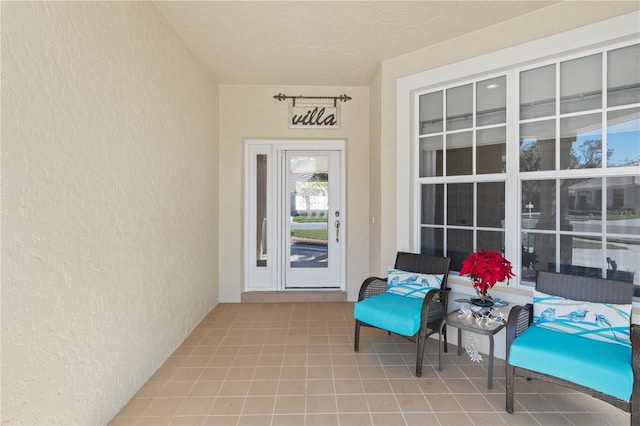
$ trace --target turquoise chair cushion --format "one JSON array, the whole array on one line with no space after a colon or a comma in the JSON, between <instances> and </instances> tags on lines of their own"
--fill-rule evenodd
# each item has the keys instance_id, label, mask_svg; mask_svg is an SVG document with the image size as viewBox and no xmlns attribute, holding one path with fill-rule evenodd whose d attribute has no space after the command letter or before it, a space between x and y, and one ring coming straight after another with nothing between
<instances>
[{"instance_id":1,"label":"turquoise chair cushion","mask_svg":"<svg viewBox=\"0 0 640 426\"><path fill-rule=\"evenodd\" d=\"M421 312L423 302L422 298L407 297L387 292L382 294L367 298L356 303L354 307L354 318L367 324L405 336L412 336L416 334L420 328Z\"/></svg>"},{"instance_id":2,"label":"turquoise chair cushion","mask_svg":"<svg viewBox=\"0 0 640 426\"><path fill-rule=\"evenodd\" d=\"M589 339L532 325L515 339L510 349L509 364L556 377L590 388L626 401L630 399L633 383L633 373L631 363L631 348L617 344Z\"/></svg>"}]
</instances>

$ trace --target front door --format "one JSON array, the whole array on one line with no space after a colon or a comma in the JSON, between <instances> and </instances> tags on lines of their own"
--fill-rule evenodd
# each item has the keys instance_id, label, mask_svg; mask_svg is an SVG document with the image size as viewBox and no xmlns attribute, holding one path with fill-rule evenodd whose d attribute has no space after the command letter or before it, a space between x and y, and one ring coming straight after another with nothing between
<instances>
[{"instance_id":1,"label":"front door","mask_svg":"<svg viewBox=\"0 0 640 426\"><path fill-rule=\"evenodd\" d=\"M288 289L295 288L340 288L342 245L344 233L342 226L340 159L340 151L297 150L285 152L285 164L283 208L280 213L284 223L282 229L283 233L284 287Z\"/></svg>"},{"instance_id":2,"label":"front door","mask_svg":"<svg viewBox=\"0 0 640 426\"><path fill-rule=\"evenodd\" d=\"M343 178L344 168L343 150L345 141L284 142L280 141L248 140L246 149L245 210L245 291L303 289L344 289L344 258L345 226Z\"/></svg>"}]
</instances>

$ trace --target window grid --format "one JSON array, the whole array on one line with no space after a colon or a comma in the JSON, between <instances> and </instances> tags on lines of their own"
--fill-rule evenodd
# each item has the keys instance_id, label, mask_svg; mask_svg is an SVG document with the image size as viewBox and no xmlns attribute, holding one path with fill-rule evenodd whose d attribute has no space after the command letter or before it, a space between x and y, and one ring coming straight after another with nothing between
<instances>
[{"instance_id":1,"label":"window grid","mask_svg":"<svg viewBox=\"0 0 640 426\"><path fill-rule=\"evenodd\" d=\"M436 135L442 135L442 176L435 173L426 175L419 170L417 179L419 211L424 208L422 185L443 185L443 224L423 222L421 212L418 236L421 248L425 251L425 243L421 239L426 228L442 230L443 234L441 251L451 256L447 235L452 230L472 231L472 249L484 248L478 240L478 232L499 231L505 233L503 239L508 257L518 253L512 260L522 282L530 282L534 274L523 274L534 252L529 254L531 237L551 238L553 243L553 261L542 266L564 272L588 275L596 272L602 276L611 278L610 273L616 273L610 253L620 246L631 247L627 250L637 250L640 245L640 237L633 226L629 232L621 232L625 225L614 226L615 219L610 216L610 209L624 204L625 190L610 187L616 179L634 177L637 181L640 170L640 163L609 166L608 156L610 123L608 119L610 112L618 112L632 116L640 103L635 103L609 106L609 93L608 58L611 51L634 45L627 43L621 46L613 46L590 52L584 52L521 68L515 68L504 73L507 88L506 123L477 126L477 88L480 82L496 76L482 76L471 81L458 82L416 94L416 99L424 94L443 93L442 133L420 133L422 127L419 122L418 141ZM555 223L552 229L527 228L523 219L526 210L505 209L502 227L478 226L478 184L484 182L503 182L505 186L505 207L510 200L508 193L516 183L517 190L516 205L524 206L523 182L553 181L553 205ZM512 112L520 110L520 73L549 65L554 65L555 103L554 114L520 119L521 114ZM519 166L521 153L515 142L521 141L521 125L543 123L553 120L554 163L551 170L521 171ZM600 105L572 106L563 97L562 67L580 63L585 57L589 60L598 59L599 54L600 62L600 87L593 92L600 97ZM498 128L506 126L506 168L503 173L483 175L478 173L478 131L485 129ZM472 91L472 113L471 128L449 130L447 116L447 90L471 83ZM447 166L448 136L471 130L471 174L451 176ZM449 209L457 207L448 203L450 186L462 183L473 184L472 221L470 227L448 223ZM599 154L592 157L601 164L576 161L575 146L587 148L586 142L578 142L580 126L598 115L600 123L598 138L590 142L595 145L600 142ZM574 210L581 205L599 205L601 225L594 225L593 229L575 229L562 222L571 220L568 214L563 217L562 209L569 209L569 202ZM595 178L601 179L601 187L579 198L576 194L569 197L567 192L571 182L587 181ZM597 246L600 250L599 261L574 259L581 256L580 252L597 252ZM633 280L638 286L639 278L635 270L622 271L628 274L613 279ZM640 200L636 200L630 215L639 214ZM452 257L452 269L459 265L462 254ZM640 145L640 132L636 131L636 142ZM563 265L563 256L572 259ZM574 125L576 134L567 136L572 129ZM534 273L537 265L529 263ZM510 227L509 223L515 223L517 230ZM515 221L510 215L518 216Z\"/></svg>"}]
</instances>

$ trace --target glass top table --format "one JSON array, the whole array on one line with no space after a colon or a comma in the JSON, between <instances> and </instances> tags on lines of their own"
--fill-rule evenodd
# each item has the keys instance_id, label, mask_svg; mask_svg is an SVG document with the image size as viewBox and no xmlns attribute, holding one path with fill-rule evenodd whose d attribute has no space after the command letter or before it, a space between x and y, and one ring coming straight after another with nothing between
<instances>
[{"instance_id":1,"label":"glass top table","mask_svg":"<svg viewBox=\"0 0 640 426\"><path fill-rule=\"evenodd\" d=\"M478 334L489 336L489 341L490 345L489 349L488 372L488 389L492 389L493 366L494 356L494 340L493 336L505 327L506 323L506 319L504 320L488 321L480 315L461 315L460 309L449 313L442 323L439 335L439 371L442 371L442 356L444 343L442 338L442 334L444 327L449 326L458 328L457 351L458 356L462 354L462 342L461 329Z\"/></svg>"}]
</instances>

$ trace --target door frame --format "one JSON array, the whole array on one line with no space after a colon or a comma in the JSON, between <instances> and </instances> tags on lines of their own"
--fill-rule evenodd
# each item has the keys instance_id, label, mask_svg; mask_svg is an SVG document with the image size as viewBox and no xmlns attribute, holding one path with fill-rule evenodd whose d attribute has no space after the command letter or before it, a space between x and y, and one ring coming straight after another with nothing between
<instances>
[{"instance_id":1,"label":"door frame","mask_svg":"<svg viewBox=\"0 0 640 426\"><path fill-rule=\"evenodd\" d=\"M346 193L346 176L345 139L269 139L254 138L245 140L244 205L243 239L244 291L303 291L307 290L322 291L329 290L334 291L339 290L344 291L346 287L346 250L347 246ZM278 178L282 168L282 157L286 151L302 151L317 152L340 151L340 161L339 168L341 176L340 188L341 236L339 287L323 288L285 288L285 262L289 259L281 254L283 225L278 215L284 194ZM257 266L256 248L257 244L257 214L255 202L257 194L255 182L257 178L255 161L258 155L266 155L267 172L265 177L271 182L267 184L267 191L277 191L267 197L266 215L276 220L268 220L266 225L267 241L267 253L275 253L268 256L266 266Z\"/></svg>"}]
</instances>

